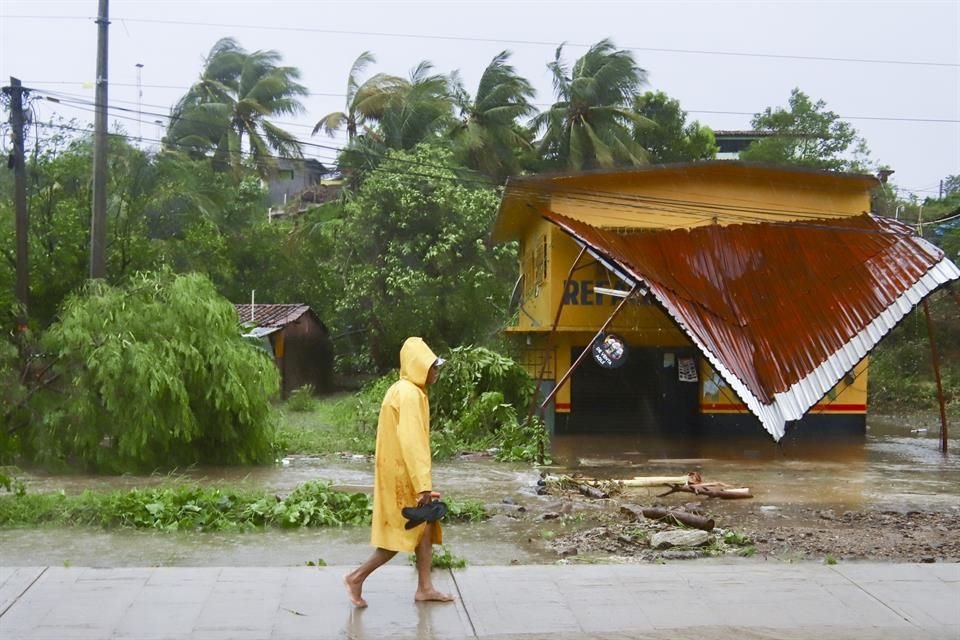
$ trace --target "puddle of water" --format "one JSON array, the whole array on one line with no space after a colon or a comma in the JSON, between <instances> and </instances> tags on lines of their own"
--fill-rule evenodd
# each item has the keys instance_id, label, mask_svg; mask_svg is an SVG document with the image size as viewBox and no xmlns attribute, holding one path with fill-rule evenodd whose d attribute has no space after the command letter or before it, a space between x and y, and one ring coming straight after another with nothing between
<instances>
[{"instance_id":1,"label":"puddle of water","mask_svg":"<svg viewBox=\"0 0 960 640\"><path fill-rule=\"evenodd\" d=\"M660 441L624 434L558 436L553 443L554 473L577 473L598 478L679 475L698 469L704 479L752 488L753 500L710 501L712 512L736 522L736 514L771 506L780 514L806 505L824 509L951 510L960 505L960 437L950 439L951 454L945 458L938 450L937 427L915 434L906 423L873 419L865 440L822 442L816 447L782 449L764 440L681 443ZM203 534L73 529L0 530L0 565L155 566L293 566L321 558L331 565L357 564L369 556L368 529L362 528ZM325 479L346 490L371 491L374 467L371 460L293 457L286 464L266 467L189 469L175 476L205 484L245 485L283 494L308 480ZM474 565L551 562L557 557L543 550L543 532L562 534L560 521L514 520L502 517L483 524L449 525L446 530L452 552ZM559 509L556 497L534 495L538 471L525 465L499 464L489 460L465 460L434 465L435 485L448 495L495 504L508 497L536 511ZM171 475L113 477L27 473L24 478L30 492L56 491L115 490L170 482ZM647 505L655 500L647 491L627 491L621 499ZM676 505L695 498L681 492L663 500Z\"/></svg>"}]
</instances>

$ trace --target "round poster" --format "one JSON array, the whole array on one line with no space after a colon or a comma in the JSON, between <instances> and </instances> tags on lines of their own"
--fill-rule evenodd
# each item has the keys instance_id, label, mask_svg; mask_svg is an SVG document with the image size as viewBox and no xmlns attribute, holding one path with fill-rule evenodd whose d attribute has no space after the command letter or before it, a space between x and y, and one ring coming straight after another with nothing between
<instances>
[{"instance_id":1,"label":"round poster","mask_svg":"<svg viewBox=\"0 0 960 640\"><path fill-rule=\"evenodd\" d=\"M625 343L620 337L613 334L607 334L594 341L592 348L592 353L595 360L600 366L609 369L614 369L620 367L625 363L627 356L627 348Z\"/></svg>"}]
</instances>

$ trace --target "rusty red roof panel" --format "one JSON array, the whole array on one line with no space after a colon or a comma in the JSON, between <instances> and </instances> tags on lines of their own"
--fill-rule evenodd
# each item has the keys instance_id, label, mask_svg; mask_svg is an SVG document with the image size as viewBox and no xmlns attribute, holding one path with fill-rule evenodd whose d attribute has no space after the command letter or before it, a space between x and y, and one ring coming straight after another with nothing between
<instances>
[{"instance_id":1,"label":"rusty red roof panel","mask_svg":"<svg viewBox=\"0 0 960 640\"><path fill-rule=\"evenodd\" d=\"M626 281L648 289L778 441L784 434L786 421L797 420L865 356L909 310L941 284L960 278L960 271L941 251L899 222L866 214L842 219L713 226L690 229L626 232L601 229L548 211L543 215L569 234Z\"/></svg>"},{"instance_id":2,"label":"rusty red roof panel","mask_svg":"<svg viewBox=\"0 0 960 640\"><path fill-rule=\"evenodd\" d=\"M310 309L308 305L302 304L254 304L251 316L251 304L237 304L235 305L241 324L252 324L258 327L273 327L280 328L295 321Z\"/></svg>"}]
</instances>

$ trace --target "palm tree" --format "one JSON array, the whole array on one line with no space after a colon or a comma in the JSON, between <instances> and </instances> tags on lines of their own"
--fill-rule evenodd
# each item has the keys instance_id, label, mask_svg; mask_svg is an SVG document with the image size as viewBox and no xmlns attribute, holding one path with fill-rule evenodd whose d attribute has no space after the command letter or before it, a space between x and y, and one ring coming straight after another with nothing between
<instances>
[{"instance_id":1,"label":"palm tree","mask_svg":"<svg viewBox=\"0 0 960 640\"><path fill-rule=\"evenodd\" d=\"M563 45L557 48L554 61L547 65L551 72L557 101L547 111L540 114L533 121L534 132L544 132L539 146L542 157L548 165L574 170L611 167L624 164L637 165L646 164L646 152L632 137L632 125L650 122L633 111L632 103L641 86L646 85L646 71L637 65L631 52L617 49L608 38L593 45L570 69L561 59Z\"/></svg>"},{"instance_id":2,"label":"palm tree","mask_svg":"<svg viewBox=\"0 0 960 640\"><path fill-rule=\"evenodd\" d=\"M281 55L274 50L247 52L232 38L223 38L215 44L207 58L200 78L174 107L167 138L167 144L206 155L212 149L215 164L238 168L245 153L249 153L260 172L266 175L275 164L274 156L302 157L300 144L293 135L271 122L268 117L300 114L304 108L298 97L309 94L307 88L297 82L301 73L294 67L279 66Z\"/></svg>"},{"instance_id":3,"label":"palm tree","mask_svg":"<svg viewBox=\"0 0 960 640\"><path fill-rule=\"evenodd\" d=\"M322 128L331 138L345 124L349 141L353 140L358 132L358 127L367 121L378 121L382 116L387 102L394 91L402 85L402 79L382 73L372 76L360 85L358 77L368 65L376 61L372 53L365 51L353 62L348 76L345 111L329 113L319 120L313 129L312 136Z\"/></svg>"},{"instance_id":4,"label":"palm tree","mask_svg":"<svg viewBox=\"0 0 960 640\"><path fill-rule=\"evenodd\" d=\"M448 127L452 118L452 108L453 102L450 90L450 78L441 74L434 74L432 62L423 61L411 71L408 80L402 79L391 89L379 122L379 129L370 133L388 149L409 149L437 135Z\"/></svg>"},{"instance_id":5,"label":"palm tree","mask_svg":"<svg viewBox=\"0 0 960 640\"><path fill-rule=\"evenodd\" d=\"M451 131L451 136L456 154L464 165L498 181L518 172L519 164L517 153L532 149L530 141L518 123L518 119L532 115L535 109L530 101L534 95L534 89L526 79L518 75L514 67L508 63L510 52L504 51L495 56L482 75L477 90L476 97L472 99L463 87L458 76L454 76L454 101L460 111L460 120L456 122Z\"/></svg>"}]
</instances>

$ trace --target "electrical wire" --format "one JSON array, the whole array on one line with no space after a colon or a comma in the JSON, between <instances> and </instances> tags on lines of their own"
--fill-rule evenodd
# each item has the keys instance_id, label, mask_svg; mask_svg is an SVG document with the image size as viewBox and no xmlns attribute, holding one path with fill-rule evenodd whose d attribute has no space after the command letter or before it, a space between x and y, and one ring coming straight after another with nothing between
<instances>
[{"instance_id":1,"label":"electrical wire","mask_svg":"<svg viewBox=\"0 0 960 640\"><path fill-rule=\"evenodd\" d=\"M356 36L406 38L420 40L441 40L445 41L556 47L562 45L589 48L592 44L582 43L445 35L332 29L312 27L259 25L145 18L128 18L115 17L111 19L132 23L174 26L208 27L265 31L296 32ZM625 46L625 50L661 53L758 58L823 62L943 67L948 68L960 68L960 63L916 60L859 58L852 57L801 55L678 48ZM34 19L93 20L93 17L72 16L5 15L4 19Z\"/></svg>"},{"instance_id":2,"label":"electrical wire","mask_svg":"<svg viewBox=\"0 0 960 640\"><path fill-rule=\"evenodd\" d=\"M771 223L770 217L778 218L795 225L798 219L821 219L835 216L836 212L819 209L794 210L774 209L745 205L733 205L647 196L583 189L573 189L547 183L528 188L518 185L509 187L510 192L538 195L549 193L571 200L588 203L594 208L615 212L606 216L610 219L623 221L627 227L636 222L635 216L623 214L625 208L694 219L689 225L694 226L705 222L704 214L711 212L728 220L733 219L748 223ZM392 157L393 161L440 169L446 171L462 171L463 168ZM299 145L342 153L346 148L298 140ZM64 104L81 110L95 112L94 104L80 100L71 105L69 101ZM350 150L382 160L387 159L384 154L371 150L354 148ZM283 157L249 152L240 152L240 157L279 159ZM188 145L174 145L171 141L153 140L146 140L194 151L195 147ZM478 176L470 181L488 187L495 186L490 180ZM143 111L111 106L111 110L136 113ZM115 117L139 122L140 118L120 116ZM335 163L337 158L320 157L316 158ZM652 224L657 227L676 226L669 223ZM131 140L145 139L141 137L127 136ZM458 180L465 182L465 178L461 175Z\"/></svg>"}]
</instances>

